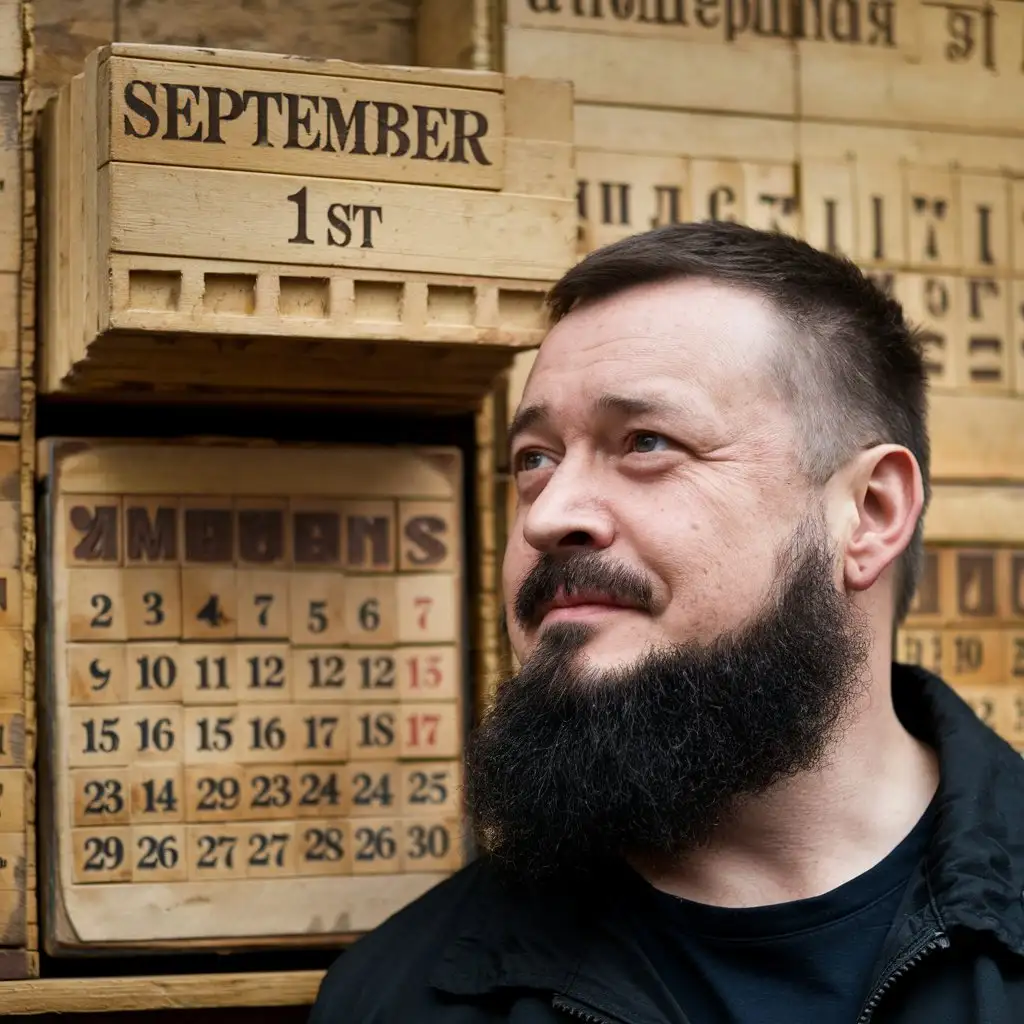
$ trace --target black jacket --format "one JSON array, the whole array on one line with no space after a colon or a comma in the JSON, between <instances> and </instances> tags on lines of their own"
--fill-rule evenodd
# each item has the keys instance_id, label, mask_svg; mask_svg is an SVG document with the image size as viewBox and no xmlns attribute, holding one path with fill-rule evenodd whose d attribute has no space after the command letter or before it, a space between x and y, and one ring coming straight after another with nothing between
<instances>
[{"instance_id":1,"label":"black jacket","mask_svg":"<svg viewBox=\"0 0 1024 1024\"><path fill-rule=\"evenodd\" d=\"M573 1024L703 1024L685 1020L631 935L629 901L617 899L615 884L589 894L538 892L502 885L484 859L476 861L400 912L341 955L322 984L309 1024ZM939 751L941 774L934 830L926 860L909 882L900 911L888 935L858 1022L828 1022L824 1024L1024 1024L1024 759L986 727L945 683L922 670L893 666L894 697L898 714L908 730Z\"/></svg>"}]
</instances>

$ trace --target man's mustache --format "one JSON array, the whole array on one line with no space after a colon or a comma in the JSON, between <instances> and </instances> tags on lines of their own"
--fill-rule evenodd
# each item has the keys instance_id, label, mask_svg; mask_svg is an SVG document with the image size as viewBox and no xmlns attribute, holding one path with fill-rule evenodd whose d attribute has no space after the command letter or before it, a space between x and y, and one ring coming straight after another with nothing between
<instances>
[{"instance_id":1,"label":"man's mustache","mask_svg":"<svg viewBox=\"0 0 1024 1024\"><path fill-rule=\"evenodd\" d=\"M512 612L517 622L523 630L537 627L552 602L561 594L568 596L582 592L598 592L609 600L650 613L653 605L653 589L649 581L636 570L628 566L611 562L604 556L595 552L584 552L558 557L545 553L525 576L519 586Z\"/></svg>"}]
</instances>

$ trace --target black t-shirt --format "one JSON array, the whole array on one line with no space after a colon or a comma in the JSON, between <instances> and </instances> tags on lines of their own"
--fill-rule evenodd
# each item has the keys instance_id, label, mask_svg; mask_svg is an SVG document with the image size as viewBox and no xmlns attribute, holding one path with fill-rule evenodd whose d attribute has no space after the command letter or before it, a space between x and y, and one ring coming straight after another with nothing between
<instances>
[{"instance_id":1,"label":"black t-shirt","mask_svg":"<svg viewBox=\"0 0 1024 1024\"><path fill-rule=\"evenodd\" d=\"M640 940L656 970L691 1024L794 1024L855 1021L868 994L871 975L911 874L925 852L931 829L931 807L912 831L885 859L865 873L821 896L777 905L736 909L708 906L677 898L643 883L645 901Z\"/></svg>"}]
</instances>

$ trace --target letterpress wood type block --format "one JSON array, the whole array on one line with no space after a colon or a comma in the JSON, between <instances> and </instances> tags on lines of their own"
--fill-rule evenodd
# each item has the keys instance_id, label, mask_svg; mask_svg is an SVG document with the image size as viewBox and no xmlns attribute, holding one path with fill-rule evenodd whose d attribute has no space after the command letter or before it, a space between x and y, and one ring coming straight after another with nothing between
<instances>
[{"instance_id":1,"label":"letterpress wood type block","mask_svg":"<svg viewBox=\"0 0 1024 1024\"><path fill-rule=\"evenodd\" d=\"M665 223L681 222L688 219L691 208L687 161L679 157L612 153L579 148L576 158L577 189L576 196L580 227L580 247L583 252Z\"/></svg>"},{"instance_id":2,"label":"letterpress wood type block","mask_svg":"<svg viewBox=\"0 0 1024 1024\"><path fill-rule=\"evenodd\" d=\"M178 386L190 381L279 390L319 390L332 372L350 392L380 393L382 378L401 377L411 394L428 394L428 358L392 360L366 341L461 344L460 369L444 386L463 402L486 389L515 353L538 341L543 293L572 262L575 246L571 91L566 84L498 75L293 59L245 52L115 43L96 51L53 103L43 140L58 211L42 237L53 279L45 282L51 312L44 333L45 390L102 388L142 377ZM287 549L274 553L283 516L255 514L238 519L238 564L266 568L287 562ZM266 338L267 345L234 349L227 361L213 338ZM297 339L320 341L295 359ZM157 332L167 340L158 352L145 339ZM257 225L250 216L254 204L264 211Z\"/></svg>"},{"instance_id":3,"label":"letterpress wood type block","mask_svg":"<svg viewBox=\"0 0 1024 1024\"><path fill-rule=\"evenodd\" d=\"M954 387L960 390L984 394L1008 394L1012 388L1012 335L1011 311L1012 289L1010 280L993 276L972 276L960 280L965 293L961 305L963 313L963 336L954 340L954 344L962 345L962 350L954 360Z\"/></svg>"},{"instance_id":4,"label":"letterpress wood type block","mask_svg":"<svg viewBox=\"0 0 1024 1024\"><path fill-rule=\"evenodd\" d=\"M803 237L815 247L828 252L841 253L855 259L859 255L857 241L858 212L856 200L854 166L852 161L836 162L812 161L808 160L801 163L801 197Z\"/></svg>"},{"instance_id":5,"label":"letterpress wood type block","mask_svg":"<svg viewBox=\"0 0 1024 1024\"><path fill-rule=\"evenodd\" d=\"M963 343L965 290L961 287L962 279L948 275L907 273L896 274L895 289L896 297L903 305L905 314L912 325L920 329L920 338L924 352L925 367L932 388L938 391L952 391L969 375L965 363L966 352Z\"/></svg>"},{"instance_id":6,"label":"letterpress wood type block","mask_svg":"<svg viewBox=\"0 0 1024 1024\"><path fill-rule=\"evenodd\" d=\"M264 941L302 946L370 928L461 866L466 853L458 794L466 695L461 456L453 449L352 446L286 446L75 439L42 442L43 500L53 519L44 554L48 566L44 599L54 655L42 702L50 727L40 754L53 795L41 824L40 858L46 877L45 947L63 955L85 954L105 943L134 949L187 947L206 940L237 950ZM0 847L24 818L24 719L12 713L0 723L0 808ZM260 913L251 912L253 880L260 882Z\"/></svg>"},{"instance_id":7,"label":"letterpress wood type block","mask_svg":"<svg viewBox=\"0 0 1024 1024\"><path fill-rule=\"evenodd\" d=\"M956 687L956 691L970 706L982 721L1004 737L1016 731L1014 727L1017 720L1014 688L1001 685L989 685L961 684Z\"/></svg>"}]
</instances>

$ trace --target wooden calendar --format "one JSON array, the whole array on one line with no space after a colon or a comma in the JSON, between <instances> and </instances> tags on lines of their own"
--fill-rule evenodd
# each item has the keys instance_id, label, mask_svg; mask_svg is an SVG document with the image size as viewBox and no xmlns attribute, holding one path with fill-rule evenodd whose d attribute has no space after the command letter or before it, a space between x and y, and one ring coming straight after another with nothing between
<instances>
[{"instance_id":1,"label":"wooden calendar","mask_svg":"<svg viewBox=\"0 0 1024 1024\"><path fill-rule=\"evenodd\" d=\"M958 547L934 545L927 550L923 575L913 607L897 637L896 660L919 665L939 674L973 707L978 715L1018 749L1024 751L1024 545L992 544Z\"/></svg>"},{"instance_id":2,"label":"wooden calendar","mask_svg":"<svg viewBox=\"0 0 1024 1024\"><path fill-rule=\"evenodd\" d=\"M254 446L108 441L51 441L40 454L45 489L48 643L48 736L44 749L52 805L43 810L48 945L66 952L100 946L245 946L264 938L308 942L368 930L464 863L459 797L465 648L461 606L461 463L457 449Z\"/></svg>"}]
</instances>

